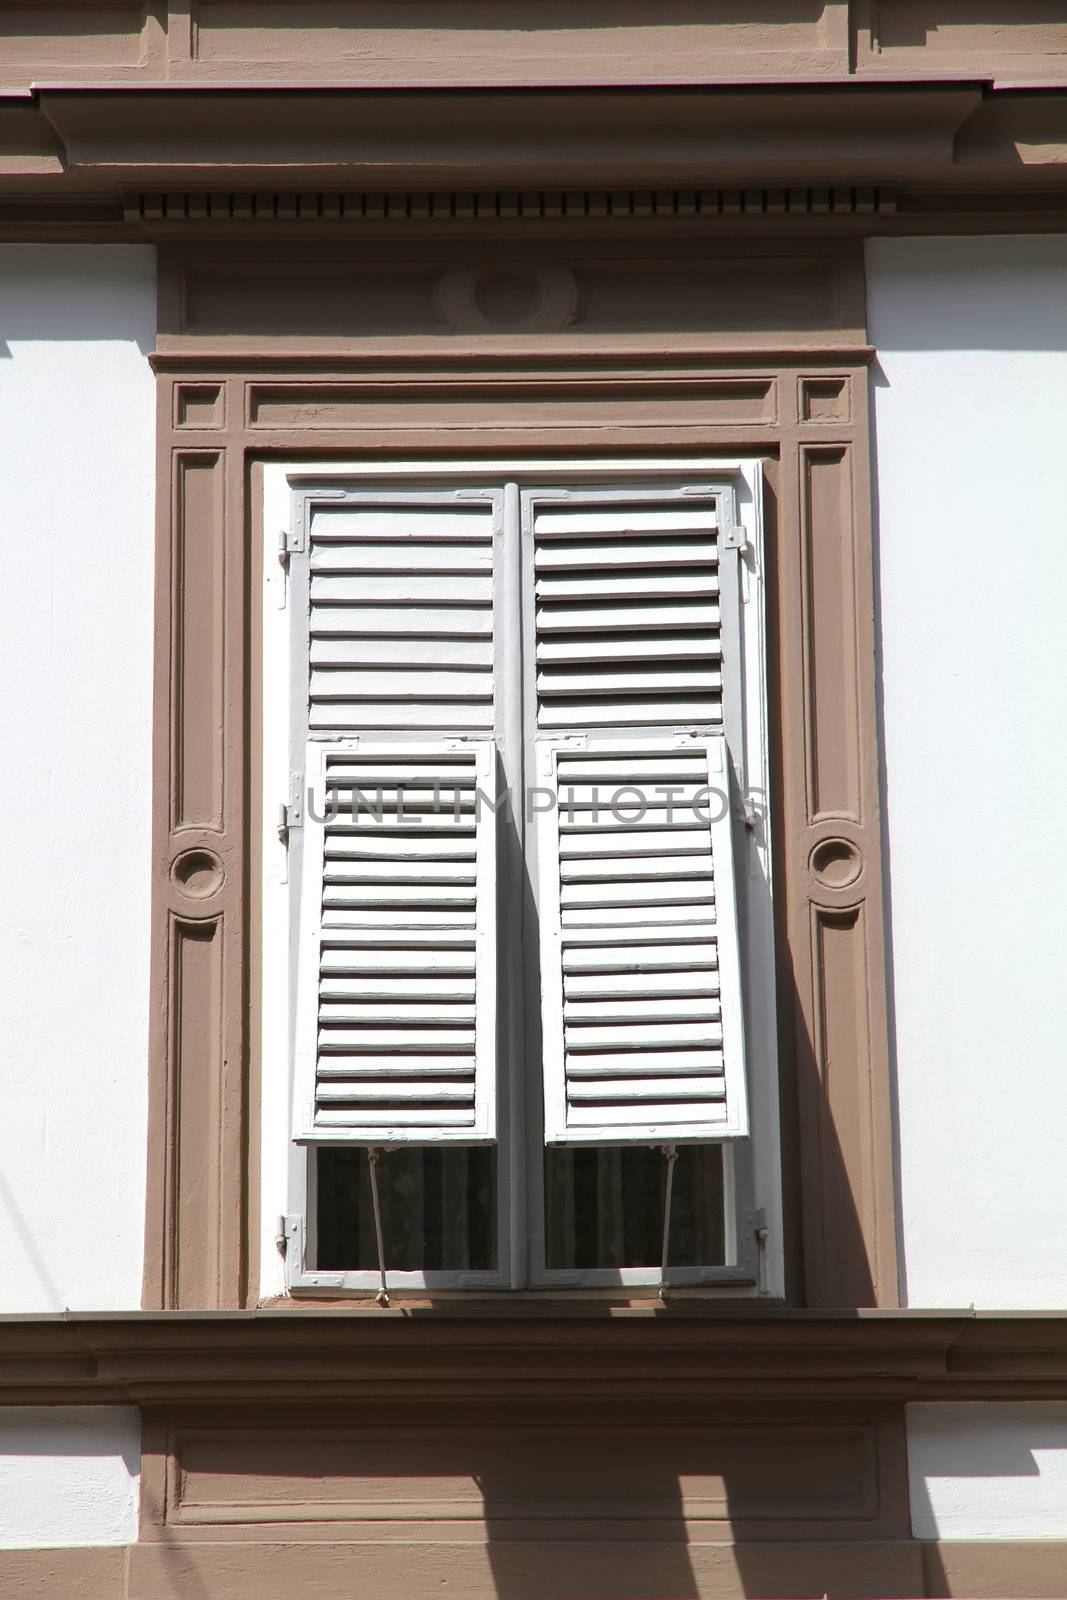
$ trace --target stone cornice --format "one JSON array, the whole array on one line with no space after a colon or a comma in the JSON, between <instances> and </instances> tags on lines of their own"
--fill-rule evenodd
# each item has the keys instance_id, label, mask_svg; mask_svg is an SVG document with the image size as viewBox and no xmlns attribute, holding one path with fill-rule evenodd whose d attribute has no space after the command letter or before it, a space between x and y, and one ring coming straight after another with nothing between
<instances>
[{"instance_id":1,"label":"stone cornice","mask_svg":"<svg viewBox=\"0 0 1067 1600\"><path fill-rule=\"evenodd\" d=\"M245 1312L89 1314L0 1318L0 1403L76 1403L191 1404L278 1401L461 1400L467 1395L502 1403L541 1397L547 1403L701 1398L885 1400L1067 1398L1067 1314L819 1313L711 1309L698 1305L564 1308L552 1302L462 1306L450 1303L388 1309L290 1307Z\"/></svg>"},{"instance_id":2,"label":"stone cornice","mask_svg":"<svg viewBox=\"0 0 1067 1600\"><path fill-rule=\"evenodd\" d=\"M1055 227L1067 181L1067 89L996 89L987 81L852 81L838 83L645 88L361 89L66 85L0 97L0 229L48 227L48 216L110 236L206 226L345 227L390 219L471 221L484 194L495 220L594 221L670 216L718 226L908 228L909 219L956 208L1028 206Z\"/></svg>"}]
</instances>

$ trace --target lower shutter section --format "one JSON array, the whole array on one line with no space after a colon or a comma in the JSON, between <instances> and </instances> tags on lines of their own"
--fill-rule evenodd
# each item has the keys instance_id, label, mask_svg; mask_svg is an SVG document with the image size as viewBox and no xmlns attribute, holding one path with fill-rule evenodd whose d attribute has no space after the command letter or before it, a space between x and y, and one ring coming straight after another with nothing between
<instances>
[{"instance_id":1,"label":"lower shutter section","mask_svg":"<svg viewBox=\"0 0 1067 1600\"><path fill-rule=\"evenodd\" d=\"M538 783L555 796L555 806L538 814L537 833L546 1137L548 1143L617 1143L721 1139L748 1134L743 1021L728 757L723 737L671 737L659 740L538 740Z\"/></svg>"},{"instance_id":2,"label":"lower shutter section","mask_svg":"<svg viewBox=\"0 0 1067 1600\"><path fill-rule=\"evenodd\" d=\"M488 740L453 744L311 745L308 754L309 803L303 846L301 943L298 982L298 1113L303 1139L378 1145L490 1140L495 1136L496 1008L494 752Z\"/></svg>"}]
</instances>

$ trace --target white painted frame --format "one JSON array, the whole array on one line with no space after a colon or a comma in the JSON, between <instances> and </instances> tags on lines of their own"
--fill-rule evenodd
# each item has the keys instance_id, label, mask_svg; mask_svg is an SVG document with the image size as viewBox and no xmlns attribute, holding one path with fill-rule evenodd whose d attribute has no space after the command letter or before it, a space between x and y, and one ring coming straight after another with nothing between
<instances>
[{"instance_id":1,"label":"white painted frame","mask_svg":"<svg viewBox=\"0 0 1067 1600\"><path fill-rule=\"evenodd\" d=\"M517 510L517 484L672 484L711 481L734 485L736 517L747 538L742 582L742 649L759 671L745 673L741 741L745 790L754 821L745 860L737 863L738 890L746 904L742 944L749 1061L750 1139L726 1148L727 1237L738 1239L735 1264L695 1275L708 1294L739 1298L784 1296L784 1257L768 797L770 784L765 664L766 642L762 472L759 458L658 456L626 458L269 462L263 466L263 647L261 1009L261 1172L260 1296L267 1299L291 1289L363 1294L377 1287L376 1273L306 1274L303 1268L308 1163L291 1137L292 1078L289 901L286 853L272 825L279 805L289 800L290 649L284 568L277 559L279 534L290 528L294 495L313 484L420 483L513 484L505 494ZM551 1274L544 1269L543 1215L537 1214L542 1169L533 1172L534 1204L528 1214L526 1186L514 1177L519 1160L501 1189L501 1271L491 1274L390 1274L396 1288L635 1287L659 1281L656 1270ZM522 1085L516 1095L505 1083L500 1125L500 1147L523 1137ZM748 1177L738 1168L741 1151L747 1154ZM518 577L509 570L504 583L517 586Z\"/></svg>"}]
</instances>

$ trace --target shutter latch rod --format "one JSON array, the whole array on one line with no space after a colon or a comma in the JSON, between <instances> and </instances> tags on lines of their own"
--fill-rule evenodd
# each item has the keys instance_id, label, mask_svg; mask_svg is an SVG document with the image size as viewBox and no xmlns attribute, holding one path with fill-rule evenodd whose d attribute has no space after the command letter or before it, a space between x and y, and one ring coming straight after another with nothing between
<instances>
[{"instance_id":1,"label":"shutter latch rod","mask_svg":"<svg viewBox=\"0 0 1067 1600\"><path fill-rule=\"evenodd\" d=\"M662 1148L666 1161L666 1175L661 1254L661 1265L659 1295L660 1300L666 1300L666 1277L668 1266L671 1214L672 1210L674 1171L678 1153L676 1144L668 1144Z\"/></svg>"},{"instance_id":2,"label":"shutter latch rod","mask_svg":"<svg viewBox=\"0 0 1067 1600\"><path fill-rule=\"evenodd\" d=\"M373 1148L368 1150L370 1183L380 1278L380 1286L376 1296L377 1303L382 1306L389 1306L389 1296L387 1287L383 1225L379 1191L378 1170L384 1151L380 1149Z\"/></svg>"}]
</instances>

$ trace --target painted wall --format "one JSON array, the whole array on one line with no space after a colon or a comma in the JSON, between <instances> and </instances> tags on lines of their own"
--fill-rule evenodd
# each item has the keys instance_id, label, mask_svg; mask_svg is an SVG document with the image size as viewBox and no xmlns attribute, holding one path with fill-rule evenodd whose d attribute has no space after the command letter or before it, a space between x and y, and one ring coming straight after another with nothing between
<instances>
[{"instance_id":1,"label":"painted wall","mask_svg":"<svg viewBox=\"0 0 1067 1600\"><path fill-rule=\"evenodd\" d=\"M125 1544L137 1539L140 1462L139 1414L135 1409L111 1407L0 1407L0 1549Z\"/></svg>"},{"instance_id":2,"label":"painted wall","mask_svg":"<svg viewBox=\"0 0 1067 1600\"><path fill-rule=\"evenodd\" d=\"M1067 1402L918 1403L906 1407L910 1496L914 1536L928 1539L1062 1539L1067 1537Z\"/></svg>"},{"instance_id":3,"label":"painted wall","mask_svg":"<svg viewBox=\"0 0 1067 1600\"><path fill-rule=\"evenodd\" d=\"M1064 467L1067 432L1067 238L874 240L868 250L870 331L879 356L874 374L886 787L904 1260L908 1303L919 1306L1056 1307L1067 1302L1067 1171L1061 1131L1067 1126L1067 837L1059 814L1067 788L1067 507Z\"/></svg>"},{"instance_id":4,"label":"painted wall","mask_svg":"<svg viewBox=\"0 0 1067 1600\"><path fill-rule=\"evenodd\" d=\"M141 247L28 246L0 244L0 502L5 549L0 604L0 808L5 830L3 956L0 970L0 1221L4 1242L0 1312L139 1306L144 1220L150 812L154 393L146 353L154 339L154 251Z\"/></svg>"}]
</instances>

